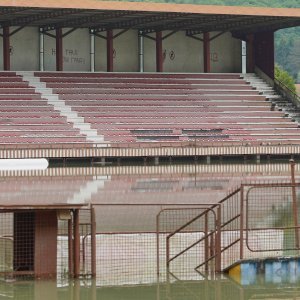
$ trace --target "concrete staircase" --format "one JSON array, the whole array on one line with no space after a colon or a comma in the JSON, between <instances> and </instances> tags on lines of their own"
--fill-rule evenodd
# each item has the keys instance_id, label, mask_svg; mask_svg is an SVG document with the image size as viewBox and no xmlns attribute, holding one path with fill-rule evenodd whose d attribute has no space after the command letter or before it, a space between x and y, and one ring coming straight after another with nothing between
<instances>
[{"instance_id":1,"label":"concrete staircase","mask_svg":"<svg viewBox=\"0 0 300 300\"><path fill-rule=\"evenodd\" d=\"M39 77L35 77L34 72L28 71L20 71L16 74L23 77L23 80L28 82L31 87L35 88L35 92L41 94L42 98L46 99L48 104L53 106L55 110L59 111L61 116L66 117L68 123L73 123L73 127L79 129L80 133L86 136L87 141L95 143L98 146L107 147L107 143L104 143L104 135L98 135L97 130L91 128L91 124L86 122L83 117L78 116L78 113L72 110L70 106L66 104L64 100L59 99L58 95L53 93L52 89L46 87L46 83L40 81Z\"/></svg>"},{"instance_id":2,"label":"concrete staircase","mask_svg":"<svg viewBox=\"0 0 300 300\"><path fill-rule=\"evenodd\" d=\"M266 100L271 102L272 104L272 108L277 110L282 111L286 114L286 116L296 122L300 125L300 109L298 108L292 103L287 99L286 99L280 95L279 96L271 85L270 85L256 74L252 73L248 73L250 74L243 74L242 76L254 89L258 90L261 94L266 96Z\"/></svg>"}]
</instances>

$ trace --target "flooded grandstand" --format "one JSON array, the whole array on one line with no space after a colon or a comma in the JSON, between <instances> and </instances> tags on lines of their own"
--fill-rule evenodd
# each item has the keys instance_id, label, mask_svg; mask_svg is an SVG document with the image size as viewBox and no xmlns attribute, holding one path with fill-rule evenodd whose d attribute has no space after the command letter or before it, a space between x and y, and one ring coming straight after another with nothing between
<instances>
[{"instance_id":1,"label":"flooded grandstand","mask_svg":"<svg viewBox=\"0 0 300 300\"><path fill-rule=\"evenodd\" d=\"M157 291L168 294L182 285L192 296L202 291L195 281L200 281L202 287L208 275L211 280L215 276L204 272L197 272L193 269L205 255L200 244L183 256L171 261L169 268L166 268L166 237L172 228L176 228L203 212L203 208L211 207L238 189L242 185L261 183L267 184L290 183L290 162L266 163L239 163L156 165L77 167L51 167L46 170L26 171L1 171L1 204L4 209L0 216L1 228L1 271L3 282L11 283L16 281L17 285L2 285L3 293L11 294L17 299L18 289L25 289L29 293L44 293L40 286L52 286L57 299L75 293L82 295L91 295L104 293L105 297L117 297L118 293L130 294L141 289L150 294L148 299L165 299L166 294L157 295ZM25 268L24 256L28 255L28 242L21 261L13 257L20 255L20 248L13 242L18 226L13 217L13 210L17 215L33 206L37 211L45 209L56 209L58 221L55 257L43 257L43 265L56 259L56 283L32 282L22 282L23 276L33 274L34 267ZM249 212L253 211L251 222L270 227L273 231L261 233L253 231L254 235L250 237L244 251L249 258L275 257L289 254L296 257L298 252L293 250L282 252L284 248L288 248L295 240L288 228L285 233L278 228L272 228L272 224L289 217L289 206L291 202L291 188L287 186L272 188L271 194L264 185L264 194L269 198L270 206L261 206L261 210L255 210L257 203L249 201ZM79 276L83 281L77 282L70 281L70 260L70 246L68 221L72 218L68 209L69 205L80 208L79 224L80 232ZM203 237L203 232L198 229L202 222L191 224L188 230L179 232L170 245L170 256L174 255ZM231 286L241 292L244 288L237 285L247 282L239 276L238 283L224 278L206 284ZM230 243L238 234L236 223L233 228L222 231L222 244ZM286 271L286 278L276 279L284 283L298 281L298 268L289 267L292 271ZM95 266L93 267L92 217L89 211L93 207L95 225L94 254ZM223 259L222 268L234 262L230 259L239 251L234 249ZM231 218L233 211L238 207L231 204L222 212ZM267 251L258 255L256 251L260 247L268 247ZM32 258L26 263L33 266L37 262ZM208 230L212 231L211 227L213 218L208 220ZM15 278L16 266L23 268ZM267 286L262 288L271 293L273 288ZM26 229L21 231L25 236L31 236ZM257 202L257 192L251 197ZM210 262L204 271L211 270ZM41 251L35 246L33 253ZM262 238L266 241L263 243L257 242ZM94 271L96 280L91 280ZM233 295L231 299L242 299ZM284 220L278 225L285 226ZM295 274L290 279L289 272ZM296 170L300 170L297 163ZM158 217L160 221L158 230Z\"/></svg>"},{"instance_id":2,"label":"flooded grandstand","mask_svg":"<svg viewBox=\"0 0 300 300\"><path fill-rule=\"evenodd\" d=\"M274 32L300 25L300 10L291 8L263 8L190 5L186 4L132 3L88 0L67 2L52 0L37 3L27 0L6 0L0 7L1 62L0 67L0 159L13 166L11 171L0 165L0 299L52 299L157 300L300 299L300 166L298 162L300 153L300 98L275 78ZM39 159L43 167L24 167L30 158L34 163Z\"/></svg>"}]
</instances>

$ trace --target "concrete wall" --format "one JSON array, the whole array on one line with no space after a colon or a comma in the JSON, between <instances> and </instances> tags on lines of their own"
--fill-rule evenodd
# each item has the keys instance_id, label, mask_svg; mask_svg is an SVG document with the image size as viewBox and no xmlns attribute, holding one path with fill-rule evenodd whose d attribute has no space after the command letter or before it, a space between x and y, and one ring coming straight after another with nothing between
<instances>
[{"instance_id":1,"label":"concrete wall","mask_svg":"<svg viewBox=\"0 0 300 300\"><path fill-rule=\"evenodd\" d=\"M199 41L186 36L184 31L180 31L163 40L164 61L163 66L164 72L203 72L203 43ZM11 37L11 44L12 48L11 59L11 64L12 70L39 70L39 33L37 28L29 27L20 31ZM226 33L211 41L211 72L241 72L241 43L239 40L232 38L230 33ZM78 29L63 38L64 71L90 71L90 37L88 29ZM114 71L119 72L137 72L139 68L138 63L138 32L135 30L129 30L114 39L113 43L114 53ZM145 72L156 72L155 41L144 37L144 66ZM44 64L45 70L54 71L56 58L55 53L55 39L45 35L44 42ZM95 36L95 71L106 71L106 40ZM2 39L0 37L0 69L3 69ZM114 35L118 34L120 30L114 30ZM171 32L167 31L162 33L164 36ZM64 29L63 33L69 31L69 29ZM211 37L217 34L218 33L211 33ZM100 34L106 36L106 31ZM154 33L149 36L155 37ZM11 32L15 29L11 27Z\"/></svg>"},{"instance_id":2,"label":"concrete wall","mask_svg":"<svg viewBox=\"0 0 300 300\"><path fill-rule=\"evenodd\" d=\"M163 55L164 59L163 64L163 68L164 72L203 72L203 48L201 42L191 38L186 37L185 32L178 32L163 40ZM155 41L144 37L145 53L145 58L144 63L146 72L156 72ZM163 33L163 37L171 32L167 31ZM149 36L155 37L155 35L153 34Z\"/></svg>"},{"instance_id":3,"label":"concrete wall","mask_svg":"<svg viewBox=\"0 0 300 300\"><path fill-rule=\"evenodd\" d=\"M114 71L119 72L138 72L138 32L135 30L131 30L126 32L115 38L113 42L114 54L114 61L113 59L114 67ZM106 47L106 40L105 40L96 36L95 41L95 71L107 71L107 62L106 58L107 54ZM115 35L121 32L119 30L114 30L113 33ZM106 31L100 34L106 37Z\"/></svg>"},{"instance_id":4,"label":"concrete wall","mask_svg":"<svg viewBox=\"0 0 300 300\"><path fill-rule=\"evenodd\" d=\"M237 39L231 37L231 33L226 33L211 41L210 49L211 55L211 72L242 72L241 59L241 54L242 56L241 47L241 41ZM211 37L215 36L218 33L211 33L210 36Z\"/></svg>"},{"instance_id":5,"label":"concrete wall","mask_svg":"<svg viewBox=\"0 0 300 300\"><path fill-rule=\"evenodd\" d=\"M11 36L10 40L11 52L11 70L39 70L39 41L38 28L32 27L26 27ZM0 37L0 69L3 69L3 41ZM13 32L18 27L11 27L9 32Z\"/></svg>"},{"instance_id":6,"label":"concrete wall","mask_svg":"<svg viewBox=\"0 0 300 300\"><path fill-rule=\"evenodd\" d=\"M64 71L90 71L90 38L88 29L78 29L63 38L63 51ZM56 50L55 52L56 44L55 39L46 35L45 34L44 43L44 66L45 70L54 71L56 67L55 65L56 61ZM65 33L71 29L64 29L62 33ZM55 34L55 32L51 30L50 34Z\"/></svg>"},{"instance_id":7,"label":"concrete wall","mask_svg":"<svg viewBox=\"0 0 300 300\"><path fill-rule=\"evenodd\" d=\"M164 59L163 68L164 72L204 72L203 61L203 44L202 42L186 36L184 32L180 31L163 40L163 47ZM230 33L226 33L211 41L211 72L241 72L241 41L232 38ZM155 43L152 39L145 38L145 72L155 72L156 67L155 52ZM210 37L212 37L218 34L217 32L213 32ZM163 36L169 33L171 32L163 32ZM200 34L199 38L203 38ZM149 35L153 37L156 35Z\"/></svg>"}]
</instances>

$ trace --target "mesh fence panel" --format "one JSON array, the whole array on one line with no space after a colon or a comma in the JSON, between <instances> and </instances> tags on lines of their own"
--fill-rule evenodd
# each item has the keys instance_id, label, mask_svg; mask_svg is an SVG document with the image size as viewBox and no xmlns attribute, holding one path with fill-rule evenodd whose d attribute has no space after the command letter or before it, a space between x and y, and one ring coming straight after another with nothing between
<instances>
[{"instance_id":1,"label":"mesh fence panel","mask_svg":"<svg viewBox=\"0 0 300 300\"><path fill-rule=\"evenodd\" d=\"M240 246L241 230L240 232L241 224L241 191L242 190L238 189L222 201L221 212L221 235L222 265L222 270L233 264L236 260L240 258Z\"/></svg>"},{"instance_id":2,"label":"mesh fence panel","mask_svg":"<svg viewBox=\"0 0 300 300\"><path fill-rule=\"evenodd\" d=\"M0 239L0 270L1 276L5 276L5 273L14 271L13 270L13 214L11 213L1 213L0 216L0 234L1 232Z\"/></svg>"},{"instance_id":3,"label":"mesh fence panel","mask_svg":"<svg viewBox=\"0 0 300 300\"><path fill-rule=\"evenodd\" d=\"M208 210L207 207L194 207L192 208L188 208L168 209L162 210L159 216L159 232L165 234L164 243L160 244L160 257L164 257L162 252L165 252L166 260L165 264L161 266L164 269L167 264L169 266L168 271L183 280L199 279L199 274L194 271L199 265L199 271L206 267L203 262L213 255L210 253L209 244L208 234L213 231L216 225L216 216L214 210Z\"/></svg>"},{"instance_id":4,"label":"mesh fence panel","mask_svg":"<svg viewBox=\"0 0 300 300\"><path fill-rule=\"evenodd\" d=\"M70 274L68 273L72 270L69 269L69 249L68 228L68 221L66 220L58 220L58 225L57 246L57 278L60 284L64 283L62 282L67 282Z\"/></svg>"},{"instance_id":5,"label":"mesh fence panel","mask_svg":"<svg viewBox=\"0 0 300 300\"><path fill-rule=\"evenodd\" d=\"M248 189L246 203L246 245L249 251L254 252L263 252L269 256L290 255L294 255L298 254L299 246L299 219L300 215L298 206L299 192L299 188L295 187L296 193L296 201L293 201L292 186L255 186Z\"/></svg>"}]
</instances>

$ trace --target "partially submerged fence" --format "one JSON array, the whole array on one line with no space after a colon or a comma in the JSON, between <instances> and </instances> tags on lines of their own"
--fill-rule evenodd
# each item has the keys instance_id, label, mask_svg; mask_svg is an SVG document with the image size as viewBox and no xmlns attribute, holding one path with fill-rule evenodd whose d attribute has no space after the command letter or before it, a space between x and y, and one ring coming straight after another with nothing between
<instances>
[{"instance_id":1,"label":"partially submerged fence","mask_svg":"<svg viewBox=\"0 0 300 300\"><path fill-rule=\"evenodd\" d=\"M0 213L0 228L1 232L0 243L0 276L34 275L38 266L40 275L47 264L56 264L54 272L62 280L70 276L81 277L97 277L97 285L144 284L156 283L157 279L165 281L171 278L185 280L197 280L208 274L224 271L230 266L240 260L250 258L261 258L265 256L294 256L299 254L300 229L299 220L300 183L283 183L244 184L218 203L209 204L183 203L114 204L110 203L93 205L88 209L65 211L53 216L53 212L49 212L52 222L45 220L46 212L20 211L4 211ZM51 249L45 249L42 242L51 239ZM48 228L49 237L41 235L41 227ZM34 242L33 238L38 238L38 243Z\"/></svg>"},{"instance_id":2,"label":"partially submerged fence","mask_svg":"<svg viewBox=\"0 0 300 300\"><path fill-rule=\"evenodd\" d=\"M299 214L299 194L300 184L282 183L270 183L268 184L244 184L217 204L209 207L196 210L182 209L165 210L160 213L158 222L159 234L166 232L166 269L173 275L177 273L176 277L184 278L184 273L189 275L196 271L204 276L208 273L221 272L240 260L254 258L289 256L299 256L299 239L300 235ZM181 220L185 218L189 219L174 230L170 229L170 224L175 224L175 220ZM175 270L181 269L181 274ZM163 222L159 219L169 220ZM178 242L181 247L178 249Z\"/></svg>"}]
</instances>

